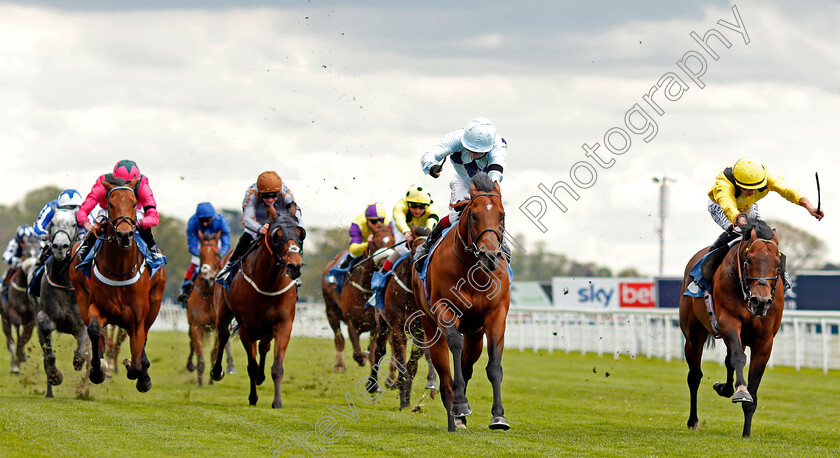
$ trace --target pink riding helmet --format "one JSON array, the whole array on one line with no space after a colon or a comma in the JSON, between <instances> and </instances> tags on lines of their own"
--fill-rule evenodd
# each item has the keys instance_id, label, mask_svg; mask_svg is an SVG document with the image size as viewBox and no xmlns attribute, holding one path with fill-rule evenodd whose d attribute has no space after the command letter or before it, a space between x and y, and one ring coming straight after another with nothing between
<instances>
[{"instance_id":1,"label":"pink riding helmet","mask_svg":"<svg viewBox=\"0 0 840 458\"><path fill-rule=\"evenodd\" d=\"M135 162L131 160L126 159L118 162L114 167L113 172L113 176L129 181L140 178L140 173L139 168Z\"/></svg>"}]
</instances>

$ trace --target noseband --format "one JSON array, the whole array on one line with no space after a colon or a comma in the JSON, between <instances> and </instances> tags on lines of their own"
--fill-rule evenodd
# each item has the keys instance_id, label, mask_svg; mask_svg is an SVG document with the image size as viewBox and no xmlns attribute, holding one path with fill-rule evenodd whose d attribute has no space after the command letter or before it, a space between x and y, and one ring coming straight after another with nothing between
<instances>
[{"instance_id":1,"label":"noseband","mask_svg":"<svg viewBox=\"0 0 840 458\"><path fill-rule=\"evenodd\" d=\"M492 232L497 238L499 247L501 248L503 236L494 228L488 228L481 231L477 236L473 237L472 232L471 221L469 217L471 211L471 207L476 197L482 196L495 197L501 199L500 195L493 193L480 193L472 196L463 213L463 217L467 219L467 229L468 241L464 240L456 229L456 235L466 253L470 254L477 258L477 256L481 251L476 244L485 232ZM475 263L469 263L460 257L456 249L454 251L456 256L463 264L470 266Z\"/></svg>"},{"instance_id":2,"label":"noseband","mask_svg":"<svg viewBox=\"0 0 840 458\"><path fill-rule=\"evenodd\" d=\"M777 252L781 257L781 253L776 242L768 239L755 239L748 246L744 252L744 257L743 261L737 260L739 281L745 302L748 303L752 297L752 293L748 286L748 281L757 281L759 285L768 285L768 281L775 280L771 289L771 298L773 296L781 274L781 262L777 263L776 274L774 277L754 277L747 275L747 254L754 244L758 242L763 242L773 244L776 248ZM740 258L740 245L739 243L738 257Z\"/></svg>"}]
</instances>

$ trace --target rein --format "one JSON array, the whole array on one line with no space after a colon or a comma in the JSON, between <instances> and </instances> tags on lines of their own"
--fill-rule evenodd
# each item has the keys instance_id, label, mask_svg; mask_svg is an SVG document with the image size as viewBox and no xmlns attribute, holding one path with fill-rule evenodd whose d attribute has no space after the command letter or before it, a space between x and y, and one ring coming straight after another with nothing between
<instances>
[{"instance_id":1,"label":"rein","mask_svg":"<svg viewBox=\"0 0 840 458\"><path fill-rule=\"evenodd\" d=\"M502 244L502 235L494 228L488 228L481 231L477 236L473 237L471 227L471 221L469 217L471 211L471 207L476 197L484 196L502 198L498 194L485 192L471 197L469 202L463 212L463 216L467 221L467 231L468 241L464 240L457 227L455 229L457 238L465 252L473 256L476 260L471 263L469 263L462 258L453 244L453 251L456 257L464 264L468 266L474 265L477 260L477 254L481 251L476 243L482 236L485 232L491 232L497 237L500 248Z\"/></svg>"},{"instance_id":2,"label":"rein","mask_svg":"<svg viewBox=\"0 0 840 458\"><path fill-rule=\"evenodd\" d=\"M748 303L753 294L749 289L747 282L752 281L758 281L758 285L767 285L769 280L775 280L771 289L771 297L774 295L776 287L779 282L779 277L781 273L781 263L777 264L775 277L753 277L746 275L746 267L747 255L751 247L757 242L771 243L776 247L777 253L781 256L778 244L772 240L766 239L756 239L751 242L744 251L744 258L741 262L741 247L743 243L743 239L740 241L736 259L737 271L742 294L745 302Z\"/></svg>"}]
</instances>

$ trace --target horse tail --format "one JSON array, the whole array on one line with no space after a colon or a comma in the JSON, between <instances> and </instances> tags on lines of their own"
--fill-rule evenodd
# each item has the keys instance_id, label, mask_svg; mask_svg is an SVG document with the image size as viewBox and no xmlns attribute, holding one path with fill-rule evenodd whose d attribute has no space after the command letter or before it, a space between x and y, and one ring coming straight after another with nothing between
<instances>
[{"instance_id":1,"label":"horse tail","mask_svg":"<svg viewBox=\"0 0 840 458\"><path fill-rule=\"evenodd\" d=\"M238 336L240 328L240 325L238 321L234 319L230 324L230 328L229 326L231 336Z\"/></svg>"},{"instance_id":2,"label":"horse tail","mask_svg":"<svg viewBox=\"0 0 840 458\"><path fill-rule=\"evenodd\" d=\"M716 339L715 338L712 334L708 334L706 340L704 347L707 349L712 349L715 347L715 343Z\"/></svg>"}]
</instances>

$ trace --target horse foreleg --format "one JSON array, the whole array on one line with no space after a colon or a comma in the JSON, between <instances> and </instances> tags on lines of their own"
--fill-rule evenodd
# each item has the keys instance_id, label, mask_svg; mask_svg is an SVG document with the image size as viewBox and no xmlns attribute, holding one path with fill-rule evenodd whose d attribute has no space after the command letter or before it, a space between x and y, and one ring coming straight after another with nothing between
<instances>
[{"instance_id":1,"label":"horse foreleg","mask_svg":"<svg viewBox=\"0 0 840 458\"><path fill-rule=\"evenodd\" d=\"M102 329L104 321L100 318L98 308L92 303L88 309L90 321L87 327L87 331L91 344L91 366L89 375L89 379L92 383L99 384L103 382L105 378L105 374L101 367L102 361L102 356L104 348L103 334Z\"/></svg>"},{"instance_id":2,"label":"horse foreleg","mask_svg":"<svg viewBox=\"0 0 840 458\"><path fill-rule=\"evenodd\" d=\"M490 429L495 429L507 430L511 427L504 416L504 410L501 397L501 385L503 377L503 371L501 362L504 347L505 317L504 313L497 313L484 320L487 337L487 342L488 362L486 368L486 374L492 386L493 392L493 401L491 411L493 417L489 426ZM477 346L479 355L480 357L480 347ZM482 339L478 337L479 342Z\"/></svg>"},{"instance_id":3,"label":"horse foreleg","mask_svg":"<svg viewBox=\"0 0 840 458\"><path fill-rule=\"evenodd\" d=\"M454 396L450 410L450 414L454 417L464 417L472 413L471 409L465 394L465 385L462 367L462 354L464 347L464 338L454 326L448 326L445 332L449 348L453 358L454 376L453 384Z\"/></svg>"},{"instance_id":4,"label":"horse foreleg","mask_svg":"<svg viewBox=\"0 0 840 458\"><path fill-rule=\"evenodd\" d=\"M748 386L748 391L752 398L752 402L742 402L742 409L744 413L744 425L742 435L744 437L749 437L751 432L751 424L753 416L756 410L758 401L757 392L772 350L772 337L751 348L751 353Z\"/></svg>"},{"instance_id":5,"label":"horse foreleg","mask_svg":"<svg viewBox=\"0 0 840 458\"><path fill-rule=\"evenodd\" d=\"M260 356L259 363L259 371L257 381L257 385L261 385L265 379L265 364L266 356L271 346L272 338L265 338L260 341L259 346L259 352Z\"/></svg>"},{"instance_id":6,"label":"horse foreleg","mask_svg":"<svg viewBox=\"0 0 840 458\"><path fill-rule=\"evenodd\" d=\"M194 327L191 323L188 331L188 335L190 339L190 351L187 359L186 368L189 372L193 372L197 369L193 361L195 352L194 345Z\"/></svg>"},{"instance_id":7,"label":"horse foreleg","mask_svg":"<svg viewBox=\"0 0 840 458\"><path fill-rule=\"evenodd\" d=\"M127 377L130 379L137 379L136 388L139 392L146 392L150 390L152 383L147 371L150 363L145 353L145 347L147 335L146 330L142 323L137 323L134 330L129 337L129 342L131 350L131 358L130 365L126 362Z\"/></svg>"},{"instance_id":8,"label":"horse foreleg","mask_svg":"<svg viewBox=\"0 0 840 458\"><path fill-rule=\"evenodd\" d=\"M743 371L746 364L746 355L740 339L740 329L728 329L722 333L727 349L727 354L725 360L725 365L727 369L727 379L725 384L716 383L713 387L720 396L732 398L732 402L752 402L752 399L747 389L745 380L743 375Z\"/></svg>"},{"instance_id":9,"label":"horse foreleg","mask_svg":"<svg viewBox=\"0 0 840 458\"><path fill-rule=\"evenodd\" d=\"M392 333L390 338L393 357L403 365L406 361L406 354L407 340L404 333L398 331ZM401 410L410 406L411 377L401 370L398 376L398 382L400 406ZM408 361L408 371L410 374L412 364Z\"/></svg>"},{"instance_id":10,"label":"horse foreleg","mask_svg":"<svg viewBox=\"0 0 840 458\"><path fill-rule=\"evenodd\" d=\"M52 386L61 384L63 380L63 376L57 368L55 364L56 359L52 347L51 336L54 326L50 319L44 311L39 311L36 316L36 320L38 325L38 336L43 352L43 360L47 383L46 398L53 398Z\"/></svg>"},{"instance_id":11,"label":"horse foreleg","mask_svg":"<svg viewBox=\"0 0 840 458\"><path fill-rule=\"evenodd\" d=\"M340 327L341 315L340 308L332 301L325 296L325 305L328 322L334 333L334 343L336 350L336 357L333 370L340 373L346 371L346 368L343 356L343 352L345 348L345 341Z\"/></svg>"},{"instance_id":12,"label":"horse foreleg","mask_svg":"<svg viewBox=\"0 0 840 458\"><path fill-rule=\"evenodd\" d=\"M227 369L226 369L229 374L236 374L236 370L234 364L231 348L229 340L225 347Z\"/></svg>"},{"instance_id":13,"label":"horse foreleg","mask_svg":"<svg viewBox=\"0 0 840 458\"><path fill-rule=\"evenodd\" d=\"M203 332L199 325L191 322L189 331L190 343L190 351L187 364L188 371L197 371L197 377L198 385L202 386L203 382L202 378L203 378L204 365L202 351L203 353ZM193 359L194 355L197 362L197 366L193 364Z\"/></svg>"},{"instance_id":14,"label":"horse foreleg","mask_svg":"<svg viewBox=\"0 0 840 458\"><path fill-rule=\"evenodd\" d=\"M351 320L347 320L348 336L351 342L353 349L353 359L357 362L359 366L363 367L365 363L369 356L369 354L366 354L361 350L359 333L356 328L352 323Z\"/></svg>"},{"instance_id":15,"label":"horse foreleg","mask_svg":"<svg viewBox=\"0 0 840 458\"><path fill-rule=\"evenodd\" d=\"M380 324L371 331L371 351L373 359L371 365L371 370L366 388L369 393L377 393L380 389L378 381L379 372L382 359L386 352L386 344L387 338L390 332L390 327L385 322L385 320L380 320Z\"/></svg>"},{"instance_id":16,"label":"horse foreleg","mask_svg":"<svg viewBox=\"0 0 840 458\"><path fill-rule=\"evenodd\" d=\"M15 354L15 342L13 337L13 333L11 323L8 319L4 316L2 320L3 324L3 331L7 338L6 343L7 348L10 353L10 357L11 367L10 369L11 373L15 374L19 373L19 366L16 359Z\"/></svg>"},{"instance_id":17,"label":"horse foreleg","mask_svg":"<svg viewBox=\"0 0 840 458\"><path fill-rule=\"evenodd\" d=\"M469 382L473 375L474 365L480 357L483 349L484 333L480 331L479 333L466 335L464 337L464 346L462 354L462 368L464 379L464 386L465 396Z\"/></svg>"},{"instance_id":18,"label":"horse foreleg","mask_svg":"<svg viewBox=\"0 0 840 458\"><path fill-rule=\"evenodd\" d=\"M17 357L19 362L24 362L28 360L28 357L25 350L25 346L31 338L34 330L35 324L35 320L34 319L23 322L22 324L22 333L19 329L18 333L17 352Z\"/></svg>"},{"instance_id":19,"label":"horse foreleg","mask_svg":"<svg viewBox=\"0 0 840 458\"><path fill-rule=\"evenodd\" d=\"M274 325L274 339L275 345L274 358L274 362L271 369L271 373L274 384L274 396L272 404L272 408L282 408L281 391L281 386L284 374L284 368L283 364L287 348L290 338L292 326L292 320L288 320Z\"/></svg>"},{"instance_id":20,"label":"horse foreleg","mask_svg":"<svg viewBox=\"0 0 840 458\"><path fill-rule=\"evenodd\" d=\"M427 383L425 389L431 390L429 395L431 399L434 399L435 393L438 389L437 377L434 368L428 349L423 348L424 354L428 366Z\"/></svg>"},{"instance_id":21,"label":"horse foreleg","mask_svg":"<svg viewBox=\"0 0 840 458\"><path fill-rule=\"evenodd\" d=\"M226 304L222 304L216 307L217 311L216 332L217 338L215 348L217 349L213 368L210 374L213 380L220 381L224 376L222 369L222 356L224 352L220 350L229 344L230 331L229 326L233 317L233 313Z\"/></svg>"},{"instance_id":22,"label":"horse foreleg","mask_svg":"<svg viewBox=\"0 0 840 458\"><path fill-rule=\"evenodd\" d=\"M249 405L256 405L258 398L256 389L259 370L259 366L256 361L257 347L257 343L250 340L250 338L242 334L241 329L240 330L240 339L245 349L248 360L247 367L250 382ZM219 370L221 370L220 361L219 362Z\"/></svg>"}]
</instances>

